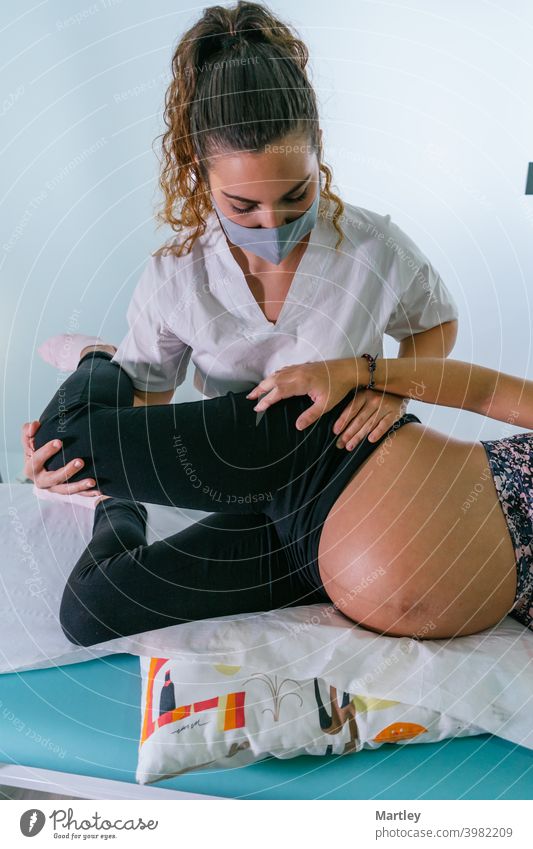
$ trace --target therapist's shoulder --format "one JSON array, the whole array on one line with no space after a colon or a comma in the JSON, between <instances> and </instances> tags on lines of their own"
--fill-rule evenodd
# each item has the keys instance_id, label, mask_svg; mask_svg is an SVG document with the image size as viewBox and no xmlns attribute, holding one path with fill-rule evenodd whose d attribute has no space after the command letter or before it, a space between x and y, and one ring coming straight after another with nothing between
<instances>
[{"instance_id":1,"label":"therapist's shoulder","mask_svg":"<svg viewBox=\"0 0 533 849\"><path fill-rule=\"evenodd\" d=\"M172 297L177 293L182 293L197 285L203 279L205 272L205 257L209 251L212 238L212 227L208 225L205 232L192 241L187 246L187 240L194 232L193 228L185 228L178 234L169 239L149 256L140 282L145 286L157 291L162 299L166 294Z\"/></svg>"},{"instance_id":2,"label":"therapist's shoulder","mask_svg":"<svg viewBox=\"0 0 533 849\"><path fill-rule=\"evenodd\" d=\"M205 236L199 236L187 244L188 238L193 235L192 228L187 228L169 239L152 253L149 258L148 264L153 273L160 276L165 275L170 276L186 272L197 263L205 254Z\"/></svg>"},{"instance_id":3,"label":"therapist's shoulder","mask_svg":"<svg viewBox=\"0 0 533 849\"><path fill-rule=\"evenodd\" d=\"M343 258L351 257L356 266L363 262L369 269L379 274L389 265L392 254L392 242L394 235L390 214L381 214L375 211L343 201L343 209L336 221L337 226L342 230L343 239L339 246ZM338 234L333 217L335 210L335 204L330 203L326 211L328 222L332 235Z\"/></svg>"},{"instance_id":4,"label":"therapist's shoulder","mask_svg":"<svg viewBox=\"0 0 533 849\"><path fill-rule=\"evenodd\" d=\"M364 253L371 267L381 276L385 278L398 263L404 268L408 266L411 273L429 262L427 256L408 233L404 230L392 219L390 214L383 214L367 208L346 203L342 220L342 229L348 241L359 254Z\"/></svg>"},{"instance_id":5,"label":"therapist's shoulder","mask_svg":"<svg viewBox=\"0 0 533 849\"><path fill-rule=\"evenodd\" d=\"M209 213L206 219L204 229L197 234L197 228L190 227L184 228L152 253L152 259L157 262L156 267L160 270L164 270L170 273L185 272L189 270L196 272L204 266L206 258L218 249L220 238L220 228L217 228L214 213Z\"/></svg>"},{"instance_id":6,"label":"therapist's shoulder","mask_svg":"<svg viewBox=\"0 0 533 849\"><path fill-rule=\"evenodd\" d=\"M390 234L390 215L382 215L372 210L343 201L343 208L336 220L337 226L341 229L343 236L343 250L350 252L351 249L359 251L364 248L370 249L375 246L382 246ZM327 218L329 228L335 231L334 215L336 211L336 204L330 202L324 209L323 215Z\"/></svg>"}]
</instances>

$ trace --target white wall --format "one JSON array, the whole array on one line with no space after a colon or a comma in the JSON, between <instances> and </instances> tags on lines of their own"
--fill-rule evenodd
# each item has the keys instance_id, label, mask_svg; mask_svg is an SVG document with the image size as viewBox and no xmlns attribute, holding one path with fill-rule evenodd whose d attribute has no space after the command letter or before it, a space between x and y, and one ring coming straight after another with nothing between
<instances>
[{"instance_id":1,"label":"white wall","mask_svg":"<svg viewBox=\"0 0 533 849\"><path fill-rule=\"evenodd\" d=\"M455 296L461 310L460 335L452 356L531 378L533 197L524 197L527 163L533 159L532 61L533 7L527 0L513 0L499 5L476 0L388 2L283 0L269 6L297 28L310 47L312 76L321 106L326 161L333 167L335 185L345 200L390 215L425 250ZM130 295L150 252L163 242L169 230L155 230L153 210L157 195L157 161L150 145L162 128L161 114L170 58L178 38L207 5L161 0L150 6L138 0L55 3L18 3L3 11L0 40L3 69L1 90L0 371L4 415L0 424L0 451L18 451L20 423L38 416L58 386L58 375L35 355L35 348L49 335L73 329L73 317L84 332L97 333L118 344L127 329L125 314ZM433 426L463 439L496 438L519 429L465 412L413 403L408 408ZM176 393L176 400L195 397L189 382ZM394 357L398 345L388 338L386 352ZM0 452L0 469L6 478L6 460Z\"/></svg>"}]
</instances>

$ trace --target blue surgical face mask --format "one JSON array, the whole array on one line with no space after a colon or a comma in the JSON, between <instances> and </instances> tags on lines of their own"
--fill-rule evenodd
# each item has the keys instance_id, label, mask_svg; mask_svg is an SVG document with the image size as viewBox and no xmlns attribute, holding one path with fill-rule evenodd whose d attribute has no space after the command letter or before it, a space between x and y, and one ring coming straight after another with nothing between
<instances>
[{"instance_id":1,"label":"blue surgical face mask","mask_svg":"<svg viewBox=\"0 0 533 849\"><path fill-rule=\"evenodd\" d=\"M286 224L271 228L263 228L245 227L226 217L212 197L212 202L220 221L222 227L226 235L232 243L276 265L280 263L309 231L313 229L317 221L320 198L320 189L321 183L319 174L319 185L313 203L303 214L296 219Z\"/></svg>"}]
</instances>

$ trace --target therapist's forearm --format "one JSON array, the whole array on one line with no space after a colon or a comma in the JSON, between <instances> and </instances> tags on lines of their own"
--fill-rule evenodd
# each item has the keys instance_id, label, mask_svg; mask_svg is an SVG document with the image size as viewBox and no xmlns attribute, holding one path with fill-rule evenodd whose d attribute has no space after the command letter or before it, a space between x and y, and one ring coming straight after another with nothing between
<instances>
[{"instance_id":1,"label":"therapist's forearm","mask_svg":"<svg viewBox=\"0 0 533 849\"><path fill-rule=\"evenodd\" d=\"M459 408L483 414L486 409L486 403L497 373L490 369L474 364L457 360L448 360L442 357L418 357L406 358L377 359L373 374L375 391L381 391L400 396L406 399L418 400L428 403ZM360 385L366 385L369 380L369 370L365 359L361 359L356 362Z\"/></svg>"},{"instance_id":2,"label":"therapist's forearm","mask_svg":"<svg viewBox=\"0 0 533 849\"><path fill-rule=\"evenodd\" d=\"M401 340L397 359L436 358L445 359L454 347L457 336L458 320L452 320ZM334 361L340 378L343 383L347 381L347 385L355 387L354 379L357 374L361 374L360 363L365 361L358 358L344 358ZM393 394L403 394L403 391L393 387L390 379L384 391ZM396 381L403 376L408 376L411 371L404 371L399 374L394 371L394 377ZM409 396L404 399L409 402Z\"/></svg>"},{"instance_id":3,"label":"therapist's forearm","mask_svg":"<svg viewBox=\"0 0 533 849\"><path fill-rule=\"evenodd\" d=\"M407 359L432 358L445 359L454 347L457 336L458 320L453 320L443 323L426 331L412 335L401 341L398 354L398 359ZM355 388L355 382L356 376L361 374L360 362L365 363L365 359L353 358L342 358L329 363L336 368L334 372L343 385ZM403 391L393 387L390 379L384 391L393 394L403 394ZM399 374L395 371L393 374L396 381L404 376L408 378L410 371L404 371ZM410 400L406 392L406 403ZM388 364L394 360L387 360Z\"/></svg>"},{"instance_id":4,"label":"therapist's forearm","mask_svg":"<svg viewBox=\"0 0 533 849\"><path fill-rule=\"evenodd\" d=\"M472 411L495 419L531 429L533 425L533 381L468 362L445 358L418 357L414 358L377 359L374 374L375 389L425 402ZM357 385L367 385L369 377L368 363L362 358L357 360Z\"/></svg>"}]
</instances>

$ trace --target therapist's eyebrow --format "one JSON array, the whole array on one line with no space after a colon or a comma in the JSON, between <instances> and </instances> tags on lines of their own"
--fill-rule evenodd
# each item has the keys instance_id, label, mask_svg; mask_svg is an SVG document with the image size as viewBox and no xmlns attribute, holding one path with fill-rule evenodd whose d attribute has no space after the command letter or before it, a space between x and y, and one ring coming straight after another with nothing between
<instances>
[{"instance_id":1,"label":"therapist's eyebrow","mask_svg":"<svg viewBox=\"0 0 533 849\"><path fill-rule=\"evenodd\" d=\"M253 204L257 204L262 202L257 200L253 200L239 196L230 194L221 189L221 191L224 195L230 198L238 200L242 202ZM310 173L301 181L291 188L281 199L285 198L295 192L309 180L312 174Z\"/></svg>"}]
</instances>

